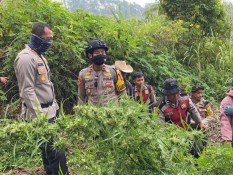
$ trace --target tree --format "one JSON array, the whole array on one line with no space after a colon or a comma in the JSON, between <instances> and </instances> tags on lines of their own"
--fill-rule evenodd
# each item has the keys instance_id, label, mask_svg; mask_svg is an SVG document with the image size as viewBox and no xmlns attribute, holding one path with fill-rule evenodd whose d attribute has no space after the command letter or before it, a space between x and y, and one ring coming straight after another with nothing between
<instances>
[{"instance_id":1,"label":"tree","mask_svg":"<svg viewBox=\"0 0 233 175\"><path fill-rule=\"evenodd\" d=\"M149 18L155 15L158 15L159 13L159 2L156 1L156 2L152 4L149 6L147 6L143 14L146 18Z\"/></svg>"},{"instance_id":2,"label":"tree","mask_svg":"<svg viewBox=\"0 0 233 175\"><path fill-rule=\"evenodd\" d=\"M217 33L223 34L227 31L226 25L227 25L225 21L226 14L224 11L224 5L222 1L220 0L160 0L160 6L163 12L167 15L169 19L174 20L182 20L192 23L190 24L194 26L199 24L201 28L204 35L207 35L212 33L216 34Z\"/></svg>"}]
</instances>

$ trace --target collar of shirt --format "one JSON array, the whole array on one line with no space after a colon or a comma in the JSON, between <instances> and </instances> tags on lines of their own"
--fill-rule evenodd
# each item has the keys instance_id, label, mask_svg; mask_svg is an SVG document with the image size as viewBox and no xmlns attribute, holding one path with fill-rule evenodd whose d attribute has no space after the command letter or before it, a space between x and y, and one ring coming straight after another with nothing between
<instances>
[{"instance_id":1,"label":"collar of shirt","mask_svg":"<svg viewBox=\"0 0 233 175\"><path fill-rule=\"evenodd\" d=\"M90 72L95 71L93 68L93 64L91 64L88 68ZM106 65L104 63L102 66L102 71L106 71Z\"/></svg>"},{"instance_id":2,"label":"collar of shirt","mask_svg":"<svg viewBox=\"0 0 233 175\"><path fill-rule=\"evenodd\" d=\"M204 101L202 97L200 101L196 100L192 97L191 98L192 102L197 105L197 104L202 105L203 105L203 101Z\"/></svg>"},{"instance_id":3,"label":"collar of shirt","mask_svg":"<svg viewBox=\"0 0 233 175\"><path fill-rule=\"evenodd\" d=\"M175 104L167 100L167 97L165 95L165 100L166 104L172 107L173 108L177 108L178 106L179 100L177 100Z\"/></svg>"},{"instance_id":4,"label":"collar of shirt","mask_svg":"<svg viewBox=\"0 0 233 175\"><path fill-rule=\"evenodd\" d=\"M147 89L148 88L144 85L143 84L142 91L143 91ZM142 90L140 89L136 86L135 87L135 92Z\"/></svg>"}]
</instances>

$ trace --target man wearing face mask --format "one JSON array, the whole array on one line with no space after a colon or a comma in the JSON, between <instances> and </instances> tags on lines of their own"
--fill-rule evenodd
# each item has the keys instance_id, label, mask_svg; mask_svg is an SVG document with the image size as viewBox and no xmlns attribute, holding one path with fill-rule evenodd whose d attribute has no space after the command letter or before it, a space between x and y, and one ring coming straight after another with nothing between
<instances>
[{"instance_id":1,"label":"man wearing face mask","mask_svg":"<svg viewBox=\"0 0 233 175\"><path fill-rule=\"evenodd\" d=\"M78 104L81 105L87 103L87 102L96 105L106 106L110 102L117 102L119 98L118 97L126 93L125 89L126 89L123 78L119 70L112 67L108 65L104 64L107 58L106 54L108 47L106 43L100 40L96 39L90 41L87 48L85 49L87 58L88 58L91 64L86 68L79 72L78 81Z\"/></svg>"},{"instance_id":2,"label":"man wearing face mask","mask_svg":"<svg viewBox=\"0 0 233 175\"><path fill-rule=\"evenodd\" d=\"M22 110L21 117L24 119L29 121L34 118L41 116L47 115L47 119L49 123L53 123L57 116L59 108L55 98L53 83L51 82L50 75L50 71L47 60L41 55L48 50L52 43L53 35L52 30L50 26L44 23L35 23L32 29L31 40L26 46L17 56L14 63L14 68L18 83L20 96L22 103ZM50 142L41 146L42 152L42 158L43 162L47 175L58 175L61 171L64 175L68 174L68 169L66 165L66 160L65 153L62 151L54 150L52 147L52 140Z\"/></svg>"}]
</instances>

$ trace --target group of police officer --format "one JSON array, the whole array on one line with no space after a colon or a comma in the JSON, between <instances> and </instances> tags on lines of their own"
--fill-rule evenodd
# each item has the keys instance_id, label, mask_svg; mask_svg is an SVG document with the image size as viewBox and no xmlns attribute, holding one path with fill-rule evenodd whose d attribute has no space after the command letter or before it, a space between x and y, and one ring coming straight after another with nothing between
<instances>
[{"instance_id":1,"label":"group of police officer","mask_svg":"<svg viewBox=\"0 0 233 175\"><path fill-rule=\"evenodd\" d=\"M88 43L88 47L86 49L86 54L91 64L86 68L80 71L78 78L78 104L83 104L88 102L94 105L106 105L110 102L117 102L121 95L126 93L131 91L129 90L132 85L126 87L124 81L125 83L125 79L121 74L121 72L125 73L122 68L124 64L114 67L104 64L107 57L108 48L106 43L100 40L92 40ZM174 79L167 79L164 83L164 87L163 91L164 97L159 105L159 113L161 117L165 121L169 121L182 127L186 127L182 124L187 124L188 120L187 114L189 113L192 121L201 128L206 128L209 120L206 120L213 116L213 112L209 103L202 98L203 87L199 86L193 87L192 92L192 98L189 98L189 96L185 96L180 99L180 88L177 81ZM140 102L140 93L142 98L142 102L145 103L149 100L149 106L156 107L154 91L152 86L148 86L144 85L144 75L140 72L138 72L133 75L133 83L135 84L132 95L135 99ZM183 120L182 122L180 119L180 115ZM122 63L126 63L123 60Z\"/></svg>"},{"instance_id":2,"label":"group of police officer","mask_svg":"<svg viewBox=\"0 0 233 175\"><path fill-rule=\"evenodd\" d=\"M156 102L154 90L152 86L143 84L145 83L144 75L140 72L133 74L133 79L134 87L130 82L126 80L127 73L133 72L133 68L124 61L116 61L115 66L106 65L108 47L106 43L100 40L96 39L90 41L86 50L86 55L90 63L88 67L80 71L78 77L78 105L83 105L86 103L90 103L94 105L106 106L110 103L117 103L120 97L127 94L141 103L147 103L148 100L150 112L154 112L154 108L158 108L160 119L163 121L170 122L186 129L190 123L199 128L206 128L211 120L213 113L210 103L203 99L202 95L204 88L198 85L193 87L191 97L187 95L181 96L181 89L176 79L169 79L165 80L163 90L164 97ZM49 123L53 123L58 115L59 107L55 97L53 84L50 78L50 71L47 60L43 57L43 53L52 45L53 33L51 27L44 23L35 23L32 29L31 39L24 49L17 55L14 64L14 68L18 83L20 96L22 103L22 110L21 117L25 119L29 119L37 117L46 113ZM63 151L53 150L52 147L53 140L46 145L42 145L42 158L45 170L48 175L58 175L60 170L64 174L68 174L68 169L66 163L65 153Z\"/></svg>"}]
</instances>

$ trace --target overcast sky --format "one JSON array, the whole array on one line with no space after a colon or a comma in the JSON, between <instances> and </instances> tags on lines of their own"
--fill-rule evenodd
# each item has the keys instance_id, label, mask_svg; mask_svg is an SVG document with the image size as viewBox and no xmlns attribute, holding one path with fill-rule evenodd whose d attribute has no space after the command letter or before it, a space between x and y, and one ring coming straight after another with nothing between
<instances>
[{"instance_id":1,"label":"overcast sky","mask_svg":"<svg viewBox=\"0 0 233 175\"><path fill-rule=\"evenodd\" d=\"M142 6L143 7L144 7L146 3L154 3L159 0L125 0L129 2L134 2ZM224 0L222 1L228 2L232 2L233 4L233 0ZM53 1L58 1L62 2L62 0L55 0Z\"/></svg>"},{"instance_id":2,"label":"overcast sky","mask_svg":"<svg viewBox=\"0 0 233 175\"><path fill-rule=\"evenodd\" d=\"M125 0L129 2L134 2L138 4L139 4L144 7L146 3L153 3L157 1L155 0ZM232 2L233 4L233 0L224 0L222 1L228 2Z\"/></svg>"},{"instance_id":3,"label":"overcast sky","mask_svg":"<svg viewBox=\"0 0 233 175\"><path fill-rule=\"evenodd\" d=\"M129 2L134 2L144 7L145 4L148 3L153 3L157 1L155 0L125 0Z\"/></svg>"}]
</instances>

